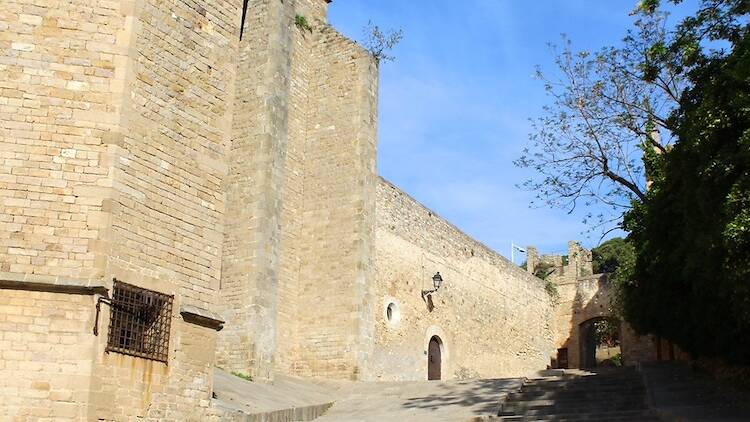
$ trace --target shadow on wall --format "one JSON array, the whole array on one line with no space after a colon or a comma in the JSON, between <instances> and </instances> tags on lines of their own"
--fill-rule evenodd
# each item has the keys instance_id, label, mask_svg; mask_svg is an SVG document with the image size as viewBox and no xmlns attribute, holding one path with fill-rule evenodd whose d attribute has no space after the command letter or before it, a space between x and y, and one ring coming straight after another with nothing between
<instances>
[{"instance_id":1,"label":"shadow on wall","mask_svg":"<svg viewBox=\"0 0 750 422\"><path fill-rule=\"evenodd\" d=\"M620 342L622 338L622 323L611 313L612 293L606 275L597 275L578 279L575 284L576 293L572 303L572 309L569 332L566 340L558 350L557 359L553 359L552 367L559 368L592 368L597 366L597 350L604 346L608 349L619 349L621 353ZM610 356L610 363L622 363L622 355L618 357ZM612 327L608 336L602 336L602 328L607 326ZM603 342L601 337L607 337L607 341ZM613 350L607 350L607 352L617 353Z\"/></svg>"},{"instance_id":2,"label":"shadow on wall","mask_svg":"<svg viewBox=\"0 0 750 422\"><path fill-rule=\"evenodd\" d=\"M575 296L571 303L570 330L566 340L558 350L557 358L552 360L552 368L591 368L599 366L603 363L607 366L629 366L642 362L663 361L685 359L686 355L680 351L671 343L649 336L640 336L625 322L620 320L610 311L614 293L605 274L578 278L575 283Z\"/></svg>"},{"instance_id":3,"label":"shadow on wall","mask_svg":"<svg viewBox=\"0 0 750 422\"><path fill-rule=\"evenodd\" d=\"M579 334L580 368L587 368L622 366L622 356L620 344L621 332L621 324L619 319L610 317L596 317L583 322L578 326Z\"/></svg>"},{"instance_id":4,"label":"shadow on wall","mask_svg":"<svg viewBox=\"0 0 750 422\"><path fill-rule=\"evenodd\" d=\"M518 379L484 379L450 383L425 383L425 390L429 390L424 396L407 398L401 406L408 409L435 410L444 410L449 407L471 408L467 410L476 415L496 415L499 411L499 402L502 394L517 391L520 387L522 382Z\"/></svg>"}]
</instances>

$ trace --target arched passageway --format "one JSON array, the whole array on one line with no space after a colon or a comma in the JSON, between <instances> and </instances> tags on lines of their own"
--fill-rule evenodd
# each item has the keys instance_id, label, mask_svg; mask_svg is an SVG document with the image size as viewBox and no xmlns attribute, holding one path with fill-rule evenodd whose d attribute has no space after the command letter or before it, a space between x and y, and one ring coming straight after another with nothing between
<instances>
[{"instance_id":1,"label":"arched passageway","mask_svg":"<svg viewBox=\"0 0 750 422\"><path fill-rule=\"evenodd\" d=\"M442 340L437 336L432 336L429 342L428 349L428 380L441 380L442 360Z\"/></svg>"},{"instance_id":2,"label":"arched passageway","mask_svg":"<svg viewBox=\"0 0 750 422\"><path fill-rule=\"evenodd\" d=\"M580 357L580 368L592 368L606 366L622 366L622 357L620 343L620 321L615 318L607 317L596 317L583 322L579 325Z\"/></svg>"}]
</instances>

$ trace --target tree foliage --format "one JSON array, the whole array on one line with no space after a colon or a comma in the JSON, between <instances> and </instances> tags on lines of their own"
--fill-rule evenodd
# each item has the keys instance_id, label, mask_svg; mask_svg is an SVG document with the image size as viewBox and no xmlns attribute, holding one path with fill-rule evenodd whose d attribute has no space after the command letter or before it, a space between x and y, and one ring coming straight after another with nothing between
<instances>
[{"instance_id":1,"label":"tree foliage","mask_svg":"<svg viewBox=\"0 0 750 422\"><path fill-rule=\"evenodd\" d=\"M635 29L628 33L621 47L606 48L595 52L574 52L568 40L556 54L559 79L539 73L551 98L530 139L530 144L516 164L534 169L536 176L523 184L547 204L572 211L579 205L605 204L611 212L600 214L597 224L620 223L630 234L626 242L615 240L595 250L596 270L610 272L619 292L617 298L626 319L640 332L655 334L671 340L693 355L719 357L735 362L750 363L750 28L750 0L700 0L696 14L669 28L659 0L642 0L637 7Z\"/></svg>"},{"instance_id":2,"label":"tree foliage","mask_svg":"<svg viewBox=\"0 0 750 422\"><path fill-rule=\"evenodd\" d=\"M609 347L617 347L620 343L620 321L615 318L603 318L598 320L594 321L593 325L595 340L597 345L603 345Z\"/></svg>"},{"instance_id":3,"label":"tree foliage","mask_svg":"<svg viewBox=\"0 0 750 422\"><path fill-rule=\"evenodd\" d=\"M654 155L664 155L675 140L675 122L670 117L680 105L680 95L692 85L688 74L705 56L705 44L719 40L732 42L737 40L742 30L742 22L737 19L747 7L747 0L702 0L697 13L674 26L669 27L668 14L660 9L659 0L642 0L636 8L634 29L628 32L620 46L603 48L597 51L574 51L569 40L564 37L562 48L553 47L557 72L548 73L538 69L537 75L544 83L551 102L534 122L529 144L515 165L535 170L534 175L522 184L525 189L536 192L538 201L571 212L579 206L604 205L590 208L585 222L594 224L594 228L610 229L619 227L623 215L634 205L649 200L646 192Z\"/></svg>"},{"instance_id":4,"label":"tree foliage","mask_svg":"<svg viewBox=\"0 0 750 422\"><path fill-rule=\"evenodd\" d=\"M672 128L667 118L678 104L678 96L686 85L681 69L675 66L645 66L657 52L652 46L668 44L671 34L665 29L666 13L654 13L638 18L634 30L628 32L621 47L607 47L595 52L573 50L571 41L564 37L562 50L552 45L558 77L550 77L539 68L536 75L543 81L551 103L543 109L542 116L534 121L529 144L514 164L535 170L535 176L525 181L523 187L537 193L537 198L550 206L563 208L571 212L579 205L604 204L610 212L594 216L594 222L602 224L619 222L623 213L630 208L633 200L642 201L646 199L646 180L642 157L644 149L665 152L672 140ZM662 60L675 62L672 53L659 50L658 55Z\"/></svg>"},{"instance_id":5,"label":"tree foliage","mask_svg":"<svg viewBox=\"0 0 750 422\"><path fill-rule=\"evenodd\" d=\"M619 237L615 237L592 249L593 270L595 274L605 273L612 274L621 269L627 266L635 261L635 252L631 244L626 240Z\"/></svg>"},{"instance_id":6,"label":"tree foliage","mask_svg":"<svg viewBox=\"0 0 750 422\"><path fill-rule=\"evenodd\" d=\"M592 249L593 270L595 274L603 273L607 274L607 280L613 286L614 296L610 305L610 310L614 315L622 316L623 312L623 292L632 282L636 259L636 252L630 240L617 237L604 242L599 246Z\"/></svg>"},{"instance_id":7,"label":"tree foliage","mask_svg":"<svg viewBox=\"0 0 750 422\"><path fill-rule=\"evenodd\" d=\"M394 29L383 30L370 20L367 25L363 30L363 36L362 43L365 49L369 51L378 63L382 61L394 61L396 57L389 53L396 45L400 43L403 38L403 29L394 30Z\"/></svg>"},{"instance_id":8,"label":"tree foliage","mask_svg":"<svg viewBox=\"0 0 750 422\"><path fill-rule=\"evenodd\" d=\"M747 21L750 5L745 1L717 1L705 1L699 13L687 19L678 27L674 42L663 47L676 53L683 52L682 62L691 86L681 96L679 106L669 120L677 139L673 148L665 154L647 157L653 170L652 183L645 201L636 204L625 218L625 226L631 233L629 237L636 249L636 263L630 283L622 285L625 318L640 332L657 334L675 342L693 355L725 358L733 362L750 363L750 222L750 32ZM695 40L707 38L724 42L728 47L721 50L694 49ZM661 66L658 59L652 65Z\"/></svg>"},{"instance_id":9,"label":"tree foliage","mask_svg":"<svg viewBox=\"0 0 750 422\"><path fill-rule=\"evenodd\" d=\"M555 265L551 263L542 261L536 264L533 274L537 277L543 280L547 280L547 279L555 270Z\"/></svg>"}]
</instances>

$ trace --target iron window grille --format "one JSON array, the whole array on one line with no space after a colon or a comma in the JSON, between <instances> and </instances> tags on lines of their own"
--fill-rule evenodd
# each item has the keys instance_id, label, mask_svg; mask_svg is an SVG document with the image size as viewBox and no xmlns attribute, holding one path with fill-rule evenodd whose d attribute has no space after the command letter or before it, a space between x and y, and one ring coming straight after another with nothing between
<instances>
[{"instance_id":1,"label":"iron window grille","mask_svg":"<svg viewBox=\"0 0 750 422\"><path fill-rule=\"evenodd\" d=\"M106 351L119 353L167 363L173 300L173 296L145 289L115 280L112 299Z\"/></svg>"}]
</instances>

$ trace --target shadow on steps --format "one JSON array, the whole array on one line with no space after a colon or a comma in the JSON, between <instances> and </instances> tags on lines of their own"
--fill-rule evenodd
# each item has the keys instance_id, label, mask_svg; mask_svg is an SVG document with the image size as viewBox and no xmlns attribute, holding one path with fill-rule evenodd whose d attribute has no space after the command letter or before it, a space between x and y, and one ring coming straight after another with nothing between
<instances>
[{"instance_id":1,"label":"shadow on steps","mask_svg":"<svg viewBox=\"0 0 750 422\"><path fill-rule=\"evenodd\" d=\"M679 362L643 364L641 370L648 392L650 404L665 421L750 421L750 392L742 391L714 380L702 372L693 370L689 367Z\"/></svg>"},{"instance_id":2,"label":"shadow on steps","mask_svg":"<svg viewBox=\"0 0 750 422\"><path fill-rule=\"evenodd\" d=\"M526 380L520 391L509 394L504 402L498 415L484 420L499 421L660 421L657 414L648 407L646 389L639 373L632 368L607 369L594 371L566 371L562 373L555 373L550 376Z\"/></svg>"}]
</instances>

